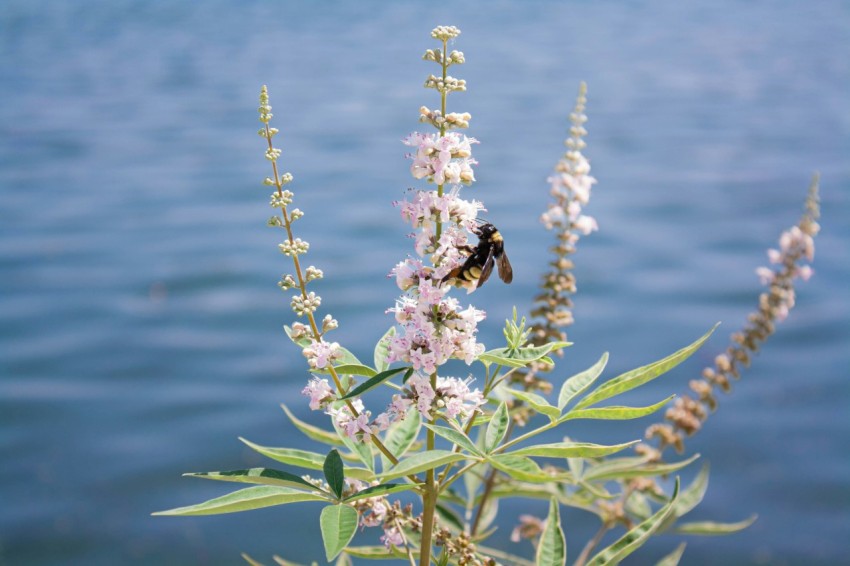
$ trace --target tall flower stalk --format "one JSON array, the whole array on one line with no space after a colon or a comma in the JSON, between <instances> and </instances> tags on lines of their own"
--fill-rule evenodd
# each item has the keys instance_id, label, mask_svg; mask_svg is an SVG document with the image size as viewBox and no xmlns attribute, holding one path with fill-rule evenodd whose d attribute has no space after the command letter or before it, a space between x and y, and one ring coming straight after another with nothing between
<instances>
[{"instance_id":1,"label":"tall flower stalk","mask_svg":"<svg viewBox=\"0 0 850 566\"><path fill-rule=\"evenodd\" d=\"M796 301L795 280L807 281L814 274L810 264L814 259L814 239L821 228L817 221L820 215L818 190L819 176L815 175L810 184L802 216L797 224L780 234L778 249L770 248L767 253L771 267L760 267L755 271L761 282L768 289L759 295L758 309L748 315L746 324L743 329L732 334L730 343L726 350L715 358L714 364L705 368L700 378L691 380L689 386L692 393L681 396L665 414L666 423L652 424L646 431L646 438L657 440L658 449L641 444L638 449L654 459L660 459L662 450L672 445L679 453L684 451L685 438L698 432L707 418L718 406L715 387L727 392L731 391L731 382L740 378L742 369L749 367L753 355L774 332L777 324L785 320Z\"/></svg>"},{"instance_id":2,"label":"tall flower stalk","mask_svg":"<svg viewBox=\"0 0 850 566\"><path fill-rule=\"evenodd\" d=\"M583 214L583 208L589 203L592 187L597 181L590 174L590 163L584 155L587 117L585 113L587 98L587 86L583 81L579 87L575 106L569 117L570 121L569 135L564 143L567 149L557 163L549 179L551 200L539 221L549 230L555 233L556 242L550 249L554 256L541 280L541 291L534 299L534 305L531 312L530 342L534 345L541 345L551 341L567 341L567 334L564 329L574 323L572 296L577 292L572 255L576 252L579 239L599 229L594 217ZM517 371L510 379L527 390L537 390L547 394L551 391L551 382L538 374L552 369L553 365L545 363L534 363L525 371ZM514 413L521 423L528 419L527 411L519 411Z\"/></svg>"}]
</instances>

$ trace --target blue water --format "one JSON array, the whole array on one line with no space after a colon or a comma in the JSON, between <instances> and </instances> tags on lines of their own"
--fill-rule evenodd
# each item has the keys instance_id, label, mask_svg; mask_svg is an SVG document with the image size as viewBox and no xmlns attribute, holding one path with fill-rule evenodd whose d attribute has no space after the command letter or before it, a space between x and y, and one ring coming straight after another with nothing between
<instances>
[{"instance_id":1,"label":"blue water","mask_svg":"<svg viewBox=\"0 0 850 566\"><path fill-rule=\"evenodd\" d=\"M297 205L308 213L297 228L327 277L317 288L341 326L335 338L366 359L391 320L384 314L397 291L384 274L411 249L392 203L412 184L399 140L416 127L419 105L435 105L434 93L420 87L431 66L419 60L434 24L461 26L468 92L452 98L450 109L472 112L479 182L473 190L506 236L515 274L514 285L490 284L470 298L489 313L481 338L494 348L512 304L528 309L552 238L535 222L548 200L545 179L559 155L579 80L589 83L588 154L598 181L589 209L602 228L580 244L573 347L559 370L562 376L591 364L605 349L612 353L608 375L660 358L696 338L719 319L724 324L703 352L631 402L656 400L686 387L754 307L760 287L753 273L782 230L797 221L811 172L822 173L823 216L813 279L800 286L796 309L689 447L712 463L711 489L693 519L737 521L757 512L760 520L746 532L725 538L689 538L684 564L834 564L846 562L850 537L850 301L846 282L850 277L850 10L845 2L580 3L576 2L472 2L449 8L425 2L78 2L5 0L0 12L0 564L236 564L243 550L270 564L273 552L303 562L323 555L317 532L318 507L305 504L238 515L178 519L149 517L153 511L215 497L230 486L181 478L181 472L258 466L264 461L236 440L307 447L277 406L285 401L303 418L313 418L299 394L306 377L303 359L279 329L293 317L275 283L287 266L265 221L270 212L260 180L268 174L255 114L260 84L269 84L286 168L294 173ZM593 442L639 437L646 423L578 426L567 433ZM571 513L564 517L573 558L597 526L587 516ZM630 563L650 564L679 544L673 535L652 540ZM503 540L519 512L546 510L504 503Z\"/></svg>"}]
</instances>

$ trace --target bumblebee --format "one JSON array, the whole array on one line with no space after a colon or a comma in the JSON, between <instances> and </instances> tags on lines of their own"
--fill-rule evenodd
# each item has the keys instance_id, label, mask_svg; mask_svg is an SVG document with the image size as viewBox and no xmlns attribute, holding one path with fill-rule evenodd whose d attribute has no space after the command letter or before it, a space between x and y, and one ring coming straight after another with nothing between
<instances>
[{"instance_id":1,"label":"bumblebee","mask_svg":"<svg viewBox=\"0 0 850 566\"><path fill-rule=\"evenodd\" d=\"M503 238L498 230L492 223L483 222L471 231L479 238L478 246L465 246L464 250L469 254L464 263L450 272L443 278L442 282L451 281L455 286L467 287L470 291L481 286L487 281L491 274L495 262L499 277L504 283L512 283L512 268L504 249L504 243Z\"/></svg>"}]
</instances>

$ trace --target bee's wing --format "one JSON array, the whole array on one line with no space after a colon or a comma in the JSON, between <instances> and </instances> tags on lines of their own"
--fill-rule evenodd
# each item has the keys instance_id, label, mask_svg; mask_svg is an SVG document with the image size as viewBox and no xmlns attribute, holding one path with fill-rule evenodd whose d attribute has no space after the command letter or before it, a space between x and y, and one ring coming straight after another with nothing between
<instances>
[{"instance_id":1,"label":"bee's wing","mask_svg":"<svg viewBox=\"0 0 850 566\"><path fill-rule=\"evenodd\" d=\"M483 265L476 287L480 287L484 284L491 274L493 269L494 261L494 251L492 245L489 248L487 257Z\"/></svg>"},{"instance_id":2,"label":"bee's wing","mask_svg":"<svg viewBox=\"0 0 850 566\"><path fill-rule=\"evenodd\" d=\"M508 284L512 282L512 267L505 252L504 251L496 258L496 262L498 270L498 274L501 280Z\"/></svg>"}]
</instances>

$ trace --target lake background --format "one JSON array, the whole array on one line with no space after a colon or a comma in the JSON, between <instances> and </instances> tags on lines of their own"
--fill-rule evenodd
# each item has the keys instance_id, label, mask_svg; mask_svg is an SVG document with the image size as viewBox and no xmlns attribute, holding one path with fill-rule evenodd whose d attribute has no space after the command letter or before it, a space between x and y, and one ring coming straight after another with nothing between
<instances>
[{"instance_id":1,"label":"lake background","mask_svg":"<svg viewBox=\"0 0 850 566\"><path fill-rule=\"evenodd\" d=\"M162 518L150 512L213 498L233 486L179 477L182 472L260 466L265 461L237 441L238 435L266 445L309 447L277 405L285 401L299 417L322 423L299 394L307 377L303 358L280 329L294 318L275 283L289 265L277 250L278 234L266 228L268 191L259 182L269 173L256 114L259 87L269 84L283 166L295 175L296 205L306 212L297 233L311 242L310 261L325 270L322 310L341 321L335 338L366 360L386 327L397 288L384 275L413 248L393 202L413 186L400 138L418 128L418 106L438 104L435 92L420 87L434 66L420 60L435 24L457 24L467 63L452 72L468 81L468 92L450 97L450 110L472 112L478 183L465 195L483 200L506 239L516 278L510 287L494 282L468 298L489 313L480 339L495 348L512 305L528 310L553 237L536 222L549 199L546 178L561 154L579 81L588 82L588 155L598 181L587 212L597 218L601 231L581 240L575 271L579 284L570 348L557 373L562 379L611 351L607 377L668 355L723 320L713 339L691 360L627 401L634 404L681 392L745 321L761 289L753 272L783 230L797 222L812 172L820 170L823 211L813 279L798 286L797 307L688 448L711 462L711 485L693 520L738 521L756 512L760 519L745 532L724 538L689 538L683 564L834 564L846 562L850 543L850 197L850 7L840 0L801 2L464 2L445 8L426 2L78 2L5 0L0 12L0 564L237 564L242 550L269 564L273 553L301 562L322 558L317 505L302 504L220 517ZM612 425L578 424L568 434L596 443L637 438L651 421ZM505 502L498 545L529 556L532 548L505 541L518 512L545 513L545 502ZM568 513L564 522L573 559L597 526L588 515ZM679 536L656 537L628 563L651 564L679 544Z\"/></svg>"}]
</instances>

